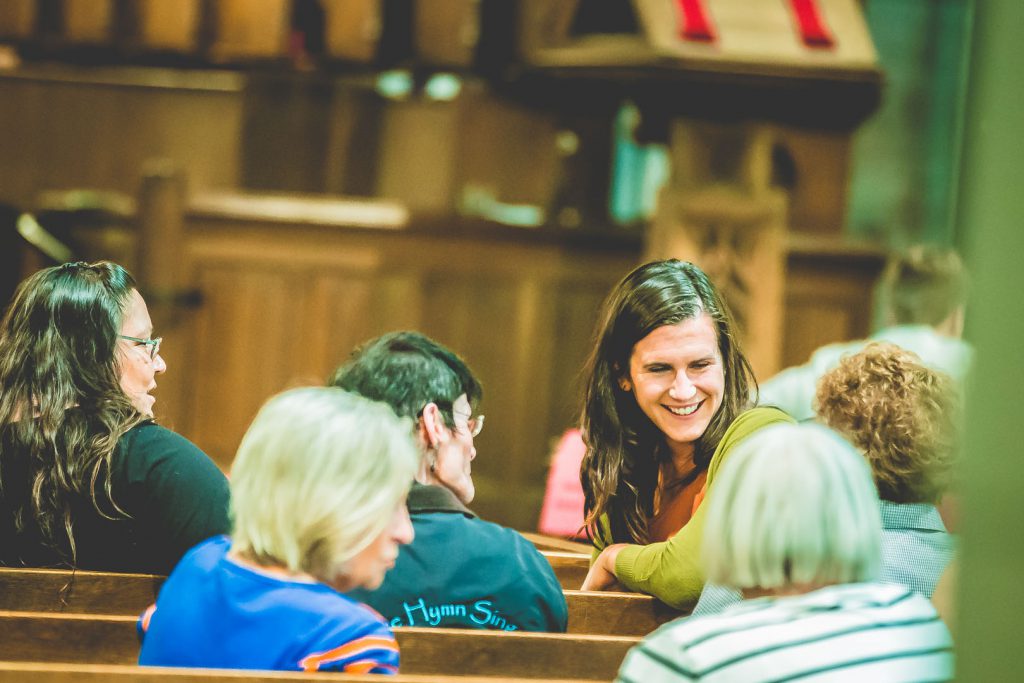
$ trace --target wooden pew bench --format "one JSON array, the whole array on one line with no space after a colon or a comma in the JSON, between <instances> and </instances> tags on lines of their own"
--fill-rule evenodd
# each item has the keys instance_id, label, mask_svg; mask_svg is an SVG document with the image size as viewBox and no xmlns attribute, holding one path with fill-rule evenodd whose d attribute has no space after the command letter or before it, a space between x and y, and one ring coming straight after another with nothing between
<instances>
[{"instance_id":1,"label":"wooden pew bench","mask_svg":"<svg viewBox=\"0 0 1024 683\"><path fill-rule=\"evenodd\" d=\"M589 556L573 552L550 550L542 550L541 553L551 565L563 589L576 590L582 585L589 569Z\"/></svg>"},{"instance_id":2,"label":"wooden pew bench","mask_svg":"<svg viewBox=\"0 0 1024 683\"><path fill-rule=\"evenodd\" d=\"M614 677L625 654L640 639L635 637L486 631L451 629L399 628L394 631L401 650L401 668L405 674L444 675L503 676L511 678L573 678L610 680ZM128 616L91 615L1 611L0 616L0 661L129 665L136 663L139 649L136 633L136 619Z\"/></svg>"},{"instance_id":3,"label":"wooden pew bench","mask_svg":"<svg viewBox=\"0 0 1024 683\"><path fill-rule=\"evenodd\" d=\"M154 601L164 577L140 574L34 569L0 569L0 610L30 612L95 614L136 617ZM649 596L635 593L593 592L565 590L569 612L569 633L578 634L636 636L646 635L663 623L681 615Z\"/></svg>"},{"instance_id":4,"label":"wooden pew bench","mask_svg":"<svg viewBox=\"0 0 1024 683\"><path fill-rule=\"evenodd\" d=\"M31 662L0 662L0 683L105 683L109 681L113 683L275 683L283 681L310 682L310 675L303 672L277 672L139 667L128 665L55 664ZM379 675L361 674L317 673L315 681L347 683L462 683L477 681L488 683L512 683L522 680L502 677L423 675L403 674L382 679ZM534 683L568 683L585 683L586 679L534 679Z\"/></svg>"},{"instance_id":5,"label":"wooden pew bench","mask_svg":"<svg viewBox=\"0 0 1024 683\"><path fill-rule=\"evenodd\" d=\"M565 539L535 532L519 531L523 536L537 547L540 551L556 551L580 554L589 557L594 548L589 544Z\"/></svg>"}]
</instances>

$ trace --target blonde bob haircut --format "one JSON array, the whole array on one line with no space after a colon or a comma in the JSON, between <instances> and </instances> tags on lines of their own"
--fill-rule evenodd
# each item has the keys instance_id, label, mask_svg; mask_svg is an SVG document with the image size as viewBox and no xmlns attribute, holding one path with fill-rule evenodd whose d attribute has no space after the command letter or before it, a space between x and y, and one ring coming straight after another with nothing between
<instances>
[{"instance_id":1,"label":"blonde bob haircut","mask_svg":"<svg viewBox=\"0 0 1024 683\"><path fill-rule=\"evenodd\" d=\"M419 459L408 421L398 418L389 407L332 387L312 387L287 391L270 399L259 412L243 438L231 471L232 550L257 563L307 573L329 584L345 573L345 563L368 545L387 527L397 506L402 505L413 480Z\"/></svg>"},{"instance_id":2,"label":"blonde bob haircut","mask_svg":"<svg viewBox=\"0 0 1024 683\"><path fill-rule=\"evenodd\" d=\"M876 580L880 566L881 525L878 498L867 463L852 447L834 432L818 424L770 426L742 441L724 465L710 497L703 547L703 561L708 580L739 589L775 589L800 584L825 585Z\"/></svg>"}]
</instances>

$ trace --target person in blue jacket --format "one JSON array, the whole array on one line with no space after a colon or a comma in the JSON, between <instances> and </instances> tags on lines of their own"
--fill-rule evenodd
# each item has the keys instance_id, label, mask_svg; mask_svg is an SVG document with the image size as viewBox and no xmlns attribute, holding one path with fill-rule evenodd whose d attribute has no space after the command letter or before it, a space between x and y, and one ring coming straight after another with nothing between
<instances>
[{"instance_id":1,"label":"person in blue jacket","mask_svg":"<svg viewBox=\"0 0 1024 683\"><path fill-rule=\"evenodd\" d=\"M208 539L188 552L163 585L156 603L139 620L142 643L139 665L156 666L397 674L400 650L384 618L345 593L354 589L377 587L397 556L400 544L411 541L413 532L404 503L419 458L406 424L385 406L334 388L312 387L288 391L271 399L260 411L244 437L231 470L233 533Z\"/></svg>"},{"instance_id":2,"label":"person in blue jacket","mask_svg":"<svg viewBox=\"0 0 1024 683\"><path fill-rule=\"evenodd\" d=\"M375 338L354 351L350 359L335 372L330 384L390 405L399 416L412 418L422 457L407 503L415 534L413 542L400 549L396 564L376 591L357 591L351 594L383 614L391 626L416 626L564 632L567 626L567 607L562 589L548 561L518 532L478 518L467 506L476 494L470 466L476 455L473 439L483 427L483 416L473 416L482 395L482 386L460 357L418 332L402 331Z\"/></svg>"}]
</instances>

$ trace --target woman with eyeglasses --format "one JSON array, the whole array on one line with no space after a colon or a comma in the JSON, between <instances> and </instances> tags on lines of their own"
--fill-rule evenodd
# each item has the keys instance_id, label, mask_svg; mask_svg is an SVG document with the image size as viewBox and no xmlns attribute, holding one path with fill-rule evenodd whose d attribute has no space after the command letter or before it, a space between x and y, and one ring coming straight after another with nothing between
<instances>
[{"instance_id":1,"label":"woman with eyeglasses","mask_svg":"<svg viewBox=\"0 0 1024 683\"><path fill-rule=\"evenodd\" d=\"M228 487L224 475L202 451L182 437L153 422L155 378L166 370L146 305L130 273L113 262L77 262L40 270L20 284L0 324L0 566L59 567L131 572L168 573L186 550L207 537L228 532Z\"/></svg>"},{"instance_id":2,"label":"woman with eyeglasses","mask_svg":"<svg viewBox=\"0 0 1024 683\"><path fill-rule=\"evenodd\" d=\"M587 364L582 429L587 451L580 471L585 500L585 526L595 546L594 560L582 588L586 590L611 590L619 586L653 595L677 609L689 609L698 601L704 581L698 560L707 498L713 497L715 474L736 444L763 427L793 420L779 409L752 407L749 395L757 388L751 367L740 349L734 321L718 291L696 265L674 259L641 265L619 283L606 301L598 330L597 344Z\"/></svg>"}]
</instances>

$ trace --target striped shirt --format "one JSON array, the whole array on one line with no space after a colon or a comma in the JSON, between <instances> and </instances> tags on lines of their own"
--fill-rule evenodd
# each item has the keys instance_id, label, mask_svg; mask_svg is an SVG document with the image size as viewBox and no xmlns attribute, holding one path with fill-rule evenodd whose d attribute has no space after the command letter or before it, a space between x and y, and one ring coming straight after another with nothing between
<instances>
[{"instance_id":1,"label":"striped shirt","mask_svg":"<svg viewBox=\"0 0 1024 683\"><path fill-rule=\"evenodd\" d=\"M927 599L902 586L871 583L831 586L797 596L748 600L732 606L719 615L677 620L658 629L627 654L617 679L625 683L658 683L662 681L683 681L765 683L772 681L945 681L953 678L952 642L947 629Z\"/></svg>"}]
</instances>

